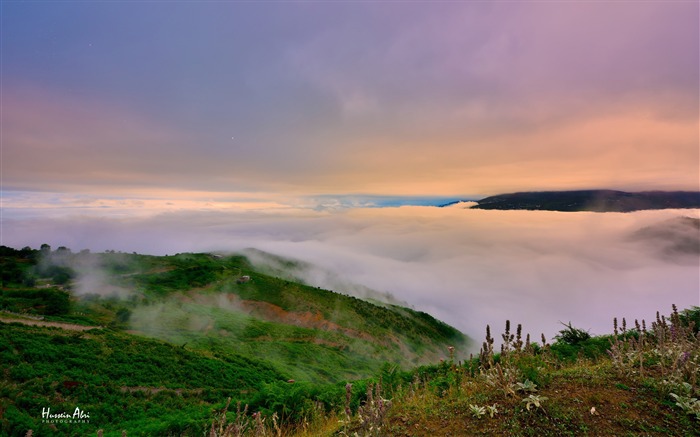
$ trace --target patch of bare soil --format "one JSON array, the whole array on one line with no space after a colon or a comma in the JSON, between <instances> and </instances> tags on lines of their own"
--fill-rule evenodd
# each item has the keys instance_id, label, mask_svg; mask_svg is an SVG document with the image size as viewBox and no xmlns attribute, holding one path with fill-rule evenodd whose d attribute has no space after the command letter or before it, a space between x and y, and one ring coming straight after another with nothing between
<instances>
[{"instance_id":1,"label":"patch of bare soil","mask_svg":"<svg viewBox=\"0 0 700 437\"><path fill-rule=\"evenodd\" d=\"M54 327L67 330L78 331L85 331L95 329L100 329L103 327L97 326L89 326L81 325L59 322L54 322L37 320L17 318L4 317L0 317L0 322L7 323L19 323L27 325L35 326Z\"/></svg>"},{"instance_id":2,"label":"patch of bare soil","mask_svg":"<svg viewBox=\"0 0 700 437\"><path fill-rule=\"evenodd\" d=\"M180 396L184 393L189 394L201 394L203 390L201 389L184 389L180 388L176 389L170 389L162 387L131 386L121 386L120 390L125 393L142 392L147 394L152 395L156 394L160 392L165 392L174 393Z\"/></svg>"},{"instance_id":3,"label":"patch of bare soil","mask_svg":"<svg viewBox=\"0 0 700 437\"><path fill-rule=\"evenodd\" d=\"M287 311L276 305L259 301L241 300L236 303L245 311L252 315L257 316L269 321L273 321L308 328L324 330L324 331L337 332L350 337L372 341L377 340L370 335L364 332L341 326L324 318L320 312L313 313L308 311L304 312L293 312Z\"/></svg>"}]
</instances>

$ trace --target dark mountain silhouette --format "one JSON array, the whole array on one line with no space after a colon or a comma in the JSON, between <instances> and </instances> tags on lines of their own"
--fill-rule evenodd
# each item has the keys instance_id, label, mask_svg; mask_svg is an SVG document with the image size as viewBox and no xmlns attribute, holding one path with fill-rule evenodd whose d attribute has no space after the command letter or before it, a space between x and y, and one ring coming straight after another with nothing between
<instances>
[{"instance_id":1,"label":"dark mountain silhouette","mask_svg":"<svg viewBox=\"0 0 700 437\"><path fill-rule=\"evenodd\" d=\"M578 190L576 191L560 191L522 192L498 195L485 198L477 201L478 205L472 207L478 209L517 210L581 211L608 212L627 212L643 210L687 208L700 208L700 192L682 191L661 191L629 192L609 190Z\"/></svg>"}]
</instances>

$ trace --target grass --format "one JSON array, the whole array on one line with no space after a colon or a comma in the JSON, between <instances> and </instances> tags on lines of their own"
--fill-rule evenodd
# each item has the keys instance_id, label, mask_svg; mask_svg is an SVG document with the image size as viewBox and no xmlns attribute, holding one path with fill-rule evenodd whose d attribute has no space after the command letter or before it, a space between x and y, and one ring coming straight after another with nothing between
<instances>
[{"instance_id":1,"label":"grass","mask_svg":"<svg viewBox=\"0 0 700 437\"><path fill-rule=\"evenodd\" d=\"M683 325L675 309L668 323L660 322L653 330L641 335L648 342L643 346L633 335L621 340L622 334L567 343L568 348L559 343L534 351L515 350L504 356L492 357L486 365L479 364L479 372L470 375L468 363L447 363L422 374L430 377L416 379L407 387L397 393L385 424L386 435L398 436L445 435L611 435L699 435L700 425L694 413L673 400L698 394L697 377L700 360L700 338L692 325ZM650 364L643 376L638 373L636 362L618 363L614 354L604 351L591 357L581 353L600 343L603 338L607 339L610 349L616 340L624 342L627 351L649 353L664 348L682 347L688 353L687 362L693 369L662 362L662 358ZM537 385L535 393L526 392L522 369L531 367L537 361L541 385ZM492 417L484 412L491 405L498 411ZM685 390L686 396L670 395L672 390L679 391ZM498 374L515 374L510 389L511 380ZM686 314L695 316L700 309L696 308Z\"/></svg>"},{"instance_id":2,"label":"grass","mask_svg":"<svg viewBox=\"0 0 700 437\"><path fill-rule=\"evenodd\" d=\"M267 366L271 378L235 392L221 386L232 378L209 379L224 373L211 367L235 360L221 356L209 357L164 343L102 330L89 331L82 337L55 329L22 326L17 324L0 325L13 331L6 335L23 348L2 347L2 359L13 364L9 381L2 386L4 399L16 399L12 405L4 404L4 421L17 426L37 425L17 412L33 410L55 400L35 395L52 389L68 399L94 409L93 415L111 415L114 422L100 424L106 435L115 435L124 429L131 435L201 435L206 430L220 436L267 435L296 436L350 435L403 436L470 435L556 436L599 435L697 435L700 431L698 418L676 401L698 396L697 365L700 360L700 338L692 325L683 325L678 315L638 336L627 333L607 336L609 347L590 357L580 352L600 344L600 338L592 337L565 349L559 342L542 347L512 347L504 353L462 361L451 359L455 352L446 349L444 362L403 371L388 363L371 379L355 380L350 384L318 384L286 381ZM59 374L89 380L89 376L73 374L68 369L93 356L108 357L94 362L94 385L69 390L43 375ZM657 354L647 358L644 374L639 374L636 360L619 362L612 350L617 341L617 347L636 357L640 351ZM665 340L664 349L684 348L689 355L684 364L663 362L659 341ZM152 385L157 379L165 390L124 392L117 389L121 384ZM142 371L132 375L129 367L118 367L127 360L114 355L117 349ZM61 361L49 359L57 350L69 351ZM199 372L209 376L204 379L186 378ZM38 370L19 365L23 362L34 362ZM228 396L237 408L224 409ZM7 435L22 435L7 427ZM52 431L35 427L48 436ZM101 368L109 362L114 369ZM252 370L258 377L261 369Z\"/></svg>"},{"instance_id":3,"label":"grass","mask_svg":"<svg viewBox=\"0 0 700 437\"><path fill-rule=\"evenodd\" d=\"M195 436L303 436L540 435L700 435L698 412L700 348L697 326L700 308L659 316L648 324L635 321L633 329L614 321L612 334L594 337L568 323L552 343L532 344L519 325L513 333L507 321L500 353L496 353L489 326L480 354L467 360L459 345L465 338L452 328L423 313L387 304L380 305L259 273L241 256L218 257L207 254L182 254L166 257L119 254L72 254L64 249L60 254L61 268L72 255L99 266L113 286L131 290L128 298L90 295L77 299L69 290L49 286L43 295L26 278L41 273L33 268L38 253L0 248L0 260L10 271L4 277L0 305L17 312L0 323L0 435L23 436L31 429L35 435L112 435ZM90 414L89 424L41 423L41 410L72 411L77 406ZM49 321L101 327L86 331L27 325L29 315ZM37 276L37 283L52 285L52 278Z\"/></svg>"},{"instance_id":4,"label":"grass","mask_svg":"<svg viewBox=\"0 0 700 437\"><path fill-rule=\"evenodd\" d=\"M123 333L96 329L84 332L74 332L56 328L34 327L16 323L0 324L0 359L4 364L2 384L0 388L1 435L24 435L29 426L39 435L67 435L77 430L66 424L57 424L55 429L40 422L42 408L49 407L56 411L73 411L77 405L90 412L93 422L105 427L140 423L137 429L146 422L158 420L147 428L163 433L173 430L175 425L162 417L179 415L187 419L176 421L192 430L202 427L210 415L210 406L229 396L240 398L247 392L257 390L266 383L286 378L270 366L232 354L208 356L173 346L169 344ZM95 432L97 425L81 424L78 433Z\"/></svg>"},{"instance_id":5,"label":"grass","mask_svg":"<svg viewBox=\"0 0 700 437\"><path fill-rule=\"evenodd\" d=\"M536 348L512 347L506 352L463 362L451 360L386 377L388 369L368 384L348 386L352 392L367 390L362 398L348 397L344 408L318 418L314 423L330 426L314 435L359 435L414 436L473 435L549 436L607 435L633 436L644 435L700 435L700 425L691 396L698 395L697 377L700 360L700 338L693 324L700 307L679 314L675 309L667 321L662 318L649 331L619 332L606 336L580 339L566 343L563 336L552 345ZM639 353L652 355L645 358L646 372L640 373L634 359L621 360L613 351L615 345L633 357ZM664 362L664 350L683 349L684 361ZM537 369L539 384L525 378L523 369ZM285 428L280 435L307 435L294 428ZM260 430L250 429L237 435L265 435ZM339 421L335 427L328 425L331 419ZM603 340L607 341L609 347L600 349Z\"/></svg>"}]
</instances>

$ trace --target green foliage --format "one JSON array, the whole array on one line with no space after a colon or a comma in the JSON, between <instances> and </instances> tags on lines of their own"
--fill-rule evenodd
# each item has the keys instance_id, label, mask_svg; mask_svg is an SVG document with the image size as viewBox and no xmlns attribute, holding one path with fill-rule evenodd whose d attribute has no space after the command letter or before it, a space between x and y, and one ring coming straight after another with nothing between
<instances>
[{"instance_id":1,"label":"green foliage","mask_svg":"<svg viewBox=\"0 0 700 437\"><path fill-rule=\"evenodd\" d=\"M697 334L700 330L700 306L694 306L684 310L679 313L679 320L683 325L688 327L692 326L693 332Z\"/></svg>"},{"instance_id":2,"label":"green foliage","mask_svg":"<svg viewBox=\"0 0 700 437\"><path fill-rule=\"evenodd\" d=\"M260 320L249 314L189 302L162 308L164 312L192 323L201 315L204 327L215 334L200 336L172 329L182 325L162 326L179 346L111 330L76 331L0 323L0 360L6 368L0 387L0 435L23 436L29 428L37 435L94 434L99 427L112 436L126 429L129 435L202 435L218 424L224 429L226 414L223 401L230 398L239 405L237 413L229 413L228 425L241 426L249 433L293 435L293 429L307 429L311 420L333 421L340 435L405 435L440 424L431 431L438 436L442 430L459 436L486 433L514 435L649 434L694 435L698 432L696 367L698 340L676 310L668 323L662 319L649 333L629 331L623 336L592 337L570 344L564 340L542 348L516 346L481 365L478 357L462 363L449 360L404 371L394 360L377 366L374 378L345 382L326 384L290 380L278 370L287 362L304 361L307 368L333 379L331 363L369 368L357 352L354 365L332 344L344 338L340 334ZM72 411L76 404L90 413L93 423L79 427L57 424L55 430L42 422L36 412L47 406L58 411ZM617 348L633 359L620 364L638 370L637 356L644 356L644 375L632 372L617 374L615 360ZM232 353L232 337L250 340L237 345L251 348L251 355L272 357L276 365ZM96 300L126 320L139 315L123 302ZM347 411L348 415L340 425L334 415ZM352 347L368 346L359 338ZM211 297L220 298L220 291L212 290ZM305 339L318 334L313 345ZM490 377L501 382L495 385L487 383ZM239 285L251 289L256 283Z\"/></svg>"},{"instance_id":3,"label":"green foliage","mask_svg":"<svg viewBox=\"0 0 700 437\"><path fill-rule=\"evenodd\" d=\"M135 275L133 279L136 284L144 288L146 292L153 293L159 295L166 294L173 291L179 291L202 287L210 284L217 279L223 268L212 263L208 256L202 255L186 256L167 258L166 271L162 271L150 273L143 273Z\"/></svg>"},{"instance_id":4,"label":"green foliage","mask_svg":"<svg viewBox=\"0 0 700 437\"><path fill-rule=\"evenodd\" d=\"M557 356L559 360L575 361L580 358L585 358L594 360L607 356L607 353L610 348L610 342L611 336L598 336L594 337L590 337L584 340L576 341L572 344L566 341L558 341L550 346L551 352Z\"/></svg>"},{"instance_id":5,"label":"green foliage","mask_svg":"<svg viewBox=\"0 0 700 437\"><path fill-rule=\"evenodd\" d=\"M397 394L387 427L398 435L411 435L411 430L418 429L427 434L476 435L633 435L648 434L671 435L700 435L700 423L696 418L698 386L700 339L680 316L687 312L677 312L676 307L668 319L659 316L647 332L644 322L635 322L635 330L625 330L623 321L623 334L585 338L569 343L563 340L540 348L520 348L515 336L503 335L510 345L500 354L494 354L485 341L486 356L455 366L446 363L414 369L410 387ZM497 406L498 421L486 416L487 402ZM475 361L479 365L476 372L472 370ZM517 396L518 391L526 393L527 397Z\"/></svg>"},{"instance_id":6,"label":"green foliage","mask_svg":"<svg viewBox=\"0 0 700 437\"><path fill-rule=\"evenodd\" d=\"M537 387L547 387L552 379L548 371L547 373L548 365L544 356L541 354L525 354L519 357L514 363L514 365L518 372L524 380L523 384L529 381L533 385Z\"/></svg>"},{"instance_id":7,"label":"green foliage","mask_svg":"<svg viewBox=\"0 0 700 437\"><path fill-rule=\"evenodd\" d=\"M35 279L31 271L36 262L37 252L28 247L18 250L5 246L0 246L0 287L4 288L30 286L34 285Z\"/></svg>"},{"instance_id":8,"label":"green foliage","mask_svg":"<svg viewBox=\"0 0 700 437\"><path fill-rule=\"evenodd\" d=\"M522 383L518 382L517 384L516 382L517 391L528 392L537 392L537 385L528 379L527 379Z\"/></svg>"},{"instance_id":9,"label":"green foliage","mask_svg":"<svg viewBox=\"0 0 700 437\"><path fill-rule=\"evenodd\" d=\"M157 257L111 252L96 254L46 246L39 251L0 248L3 265L9 266L0 296L2 308L15 312L43 314L48 321L107 326L111 329L138 328L144 334L166 340L171 344L104 329L82 332L0 323L0 362L6 365L0 401L0 435L24 435L30 427L36 435L62 435L77 431L62 425L41 424L36 412L47 406L61 412L77 405L90 412L94 423L81 427L79 433L93 434L99 425L109 435L125 428L132 435L201 435L210 421L210 412L229 396L290 427L343 407L344 380L355 380L348 408L379 419L383 398L368 400L368 393L379 393L377 385L357 379L376 374L387 381L387 390L392 393L408 382L410 375L400 369L422 359L431 360L444 354L448 345L464 345L466 336L426 314L390 305L378 304L261 274L244 257L195 254ZM77 297L57 287L33 288L21 283L64 284L68 290L77 278L74 265L94 266L109 285L131 293L126 299L95 294ZM286 382L290 375L299 382ZM250 281L238 281L245 275Z\"/></svg>"},{"instance_id":10,"label":"green foliage","mask_svg":"<svg viewBox=\"0 0 700 437\"><path fill-rule=\"evenodd\" d=\"M2 287L6 287L17 284L21 284L24 277L24 273L17 262L13 259L9 259L2 257L4 258L0 258L0 279Z\"/></svg>"},{"instance_id":11,"label":"green foliage","mask_svg":"<svg viewBox=\"0 0 700 437\"><path fill-rule=\"evenodd\" d=\"M32 289L18 288L16 289L0 289L0 309L18 313L28 313L48 315L63 315L69 313L71 306L70 296L68 292L53 288Z\"/></svg>"},{"instance_id":12,"label":"green foliage","mask_svg":"<svg viewBox=\"0 0 700 437\"><path fill-rule=\"evenodd\" d=\"M261 411L268 416L276 413L283 423L288 423L299 422L313 411L314 407L313 399L316 399L323 390L323 386L303 382L299 383L294 383L277 381L271 383L265 384L251 401L251 407L257 411ZM336 398L332 404L325 406L328 411L337 404L340 398Z\"/></svg>"},{"instance_id":13,"label":"green foliage","mask_svg":"<svg viewBox=\"0 0 700 437\"><path fill-rule=\"evenodd\" d=\"M264 357L289 376L299 380L333 382L371 376L386 362L394 362L404 368L443 357L448 344L464 350L468 339L458 331L424 313L392 305L378 304L263 274L255 270L245 257L240 255L225 256L186 253L163 257L109 252L103 253L73 252L63 246L55 250L44 244L41 250L20 252L10 248L4 248L5 260L22 266L25 281L33 274L41 285L63 283L69 286L75 278L74 265L87 266L97 270L105 286L97 284L93 294L62 300L71 307L52 302L49 306L32 297L32 287L12 287L29 291L25 295L0 295L0 305L9 311L49 315L56 321L105 326L115 329L135 329L145 335L203 351L234 351L249 357ZM101 296L114 288L130 295L127 300ZM294 268L296 262L282 259L277 263L286 268ZM32 261L20 257L34 253ZM239 283L244 275L251 280Z\"/></svg>"},{"instance_id":14,"label":"green foliage","mask_svg":"<svg viewBox=\"0 0 700 437\"><path fill-rule=\"evenodd\" d=\"M555 337L557 341L565 343L572 346L575 346L591 338L590 334L586 331L576 328L572 326L571 321L567 324L563 324L566 328L560 331Z\"/></svg>"},{"instance_id":15,"label":"green foliage","mask_svg":"<svg viewBox=\"0 0 700 437\"><path fill-rule=\"evenodd\" d=\"M673 397L676 402L675 404L684 411L687 415L692 415L697 419L695 420L700 420L700 401L696 398L692 398L688 396L678 395L670 392L670 396Z\"/></svg>"},{"instance_id":16,"label":"green foliage","mask_svg":"<svg viewBox=\"0 0 700 437\"><path fill-rule=\"evenodd\" d=\"M94 425L79 425L94 432L97 426L118 430L130 423L140 424L130 429L154 431L147 435L165 435L184 432L190 435L204 428L212 404L230 395L242 399L267 383L285 378L269 365L232 354L216 354L209 356L138 336L93 329L87 333L0 323L0 360L6 367L6 384L0 406L18 417L9 420L6 412L1 424L0 435L24 434L30 428L40 435L61 435L69 428L63 427L54 432L42 425L37 411L49 406L56 411L72 411L76 405L90 412ZM143 426L157 417L157 425Z\"/></svg>"}]
</instances>

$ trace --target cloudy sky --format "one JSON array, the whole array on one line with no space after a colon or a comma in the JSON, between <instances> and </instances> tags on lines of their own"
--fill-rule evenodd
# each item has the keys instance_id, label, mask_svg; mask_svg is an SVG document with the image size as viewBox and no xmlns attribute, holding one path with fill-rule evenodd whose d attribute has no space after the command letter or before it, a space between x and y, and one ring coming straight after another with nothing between
<instances>
[{"instance_id":1,"label":"cloudy sky","mask_svg":"<svg viewBox=\"0 0 700 437\"><path fill-rule=\"evenodd\" d=\"M597 188L700 190L699 103L700 4L696 1L395 1L371 2L9 1L0 2L2 25L2 197L0 241L14 247L60 246L157 254L252 247L308 261L320 268L310 280L331 288L355 282L395 296L480 338L485 323L523 322L531 333L554 335L565 321L600 333L608 331L613 316L652 317L655 311L700 304L698 253L668 253L662 240L630 241L644 227L666 226L679 216L700 217L700 210L615 214L482 211L421 206L515 191ZM698 242L697 230L690 225L674 238ZM329 277L342 278L343 284L327 282Z\"/></svg>"},{"instance_id":2,"label":"cloudy sky","mask_svg":"<svg viewBox=\"0 0 700 437\"><path fill-rule=\"evenodd\" d=\"M577 188L657 189L698 189L699 6L697 1L593 2L561 1L475 2L153 2L27 2L3 1L2 6L2 174L6 214L21 208L71 207L200 208L205 206L278 207L323 203L346 196L433 196L476 198L508 191Z\"/></svg>"}]
</instances>

